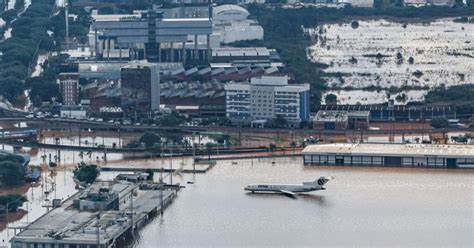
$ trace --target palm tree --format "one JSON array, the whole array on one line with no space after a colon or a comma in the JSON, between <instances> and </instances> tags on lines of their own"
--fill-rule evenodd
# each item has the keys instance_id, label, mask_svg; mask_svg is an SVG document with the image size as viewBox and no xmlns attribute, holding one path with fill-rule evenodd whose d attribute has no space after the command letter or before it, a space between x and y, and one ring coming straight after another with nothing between
<instances>
[{"instance_id":1,"label":"palm tree","mask_svg":"<svg viewBox=\"0 0 474 248\"><path fill-rule=\"evenodd\" d=\"M82 162L83 162L84 156L84 152L82 151L80 151L79 156L80 157Z\"/></svg>"},{"instance_id":2,"label":"palm tree","mask_svg":"<svg viewBox=\"0 0 474 248\"><path fill-rule=\"evenodd\" d=\"M90 162L92 162L92 150L88 150L87 153L86 153L89 158Z\"/></svg>"},{"instance_id":3,"label":"palm tree","mask_svg":"<svg viewBox=\"0 0 474 248\"><path fill-rule=\"evenodd\" d=\"M41 156L42 162L43 160L43 164L46 164L46 161L47 155L45 154Z\"/></svg>"}]
</instances>

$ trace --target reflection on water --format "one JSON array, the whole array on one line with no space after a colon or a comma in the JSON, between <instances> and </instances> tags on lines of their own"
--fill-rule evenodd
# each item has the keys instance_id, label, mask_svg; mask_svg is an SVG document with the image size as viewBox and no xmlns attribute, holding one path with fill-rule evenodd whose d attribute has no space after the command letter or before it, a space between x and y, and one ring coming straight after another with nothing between
<instances>
[{"instance_id":1,"label":"reflection on water","mask_svg":"<svg viewBox=\"0 0 474 248\"><path fill-rule=\"evenodd\" d=\"M13 221L8 224L9 228L14 227L24 226L38 218L45 213L46 213L47 209L44 205L50 205L53 198L63 199L63 200L71 196L75 191L74 187L75 185L72 178L72 172L68 171L57 171L55 176L45 172L41 173L44 179L40 183L32 185L26 186L27 191L23 194L28 200L28 202L24 203L20 210L27 212L23 216L19 216ZM14 234L13 230L4 229L0 231L1 247L9 245L8 241ZM56 184L55 190L52 190L52 184ZM52 193L47 194L47 191Z\"/></svg>"}]
</instances>

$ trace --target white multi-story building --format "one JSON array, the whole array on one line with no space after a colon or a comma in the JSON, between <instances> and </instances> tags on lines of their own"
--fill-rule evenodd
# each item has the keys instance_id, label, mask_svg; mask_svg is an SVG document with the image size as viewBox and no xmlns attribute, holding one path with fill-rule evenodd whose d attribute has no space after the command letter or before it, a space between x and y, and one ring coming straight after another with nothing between
<instances>
[{"instance_id":1,"label":"white multi-story building","mask_svg":"<svg viewBox=\"0 0 474 248\"><path fill-rule=\"evenodd\" d=\"M279 116L285 118L289 125L294 126L309 119L309 84L288 84L288 76L263 76L258 78L252 78L250 82L238 83L230 83L225 85L226 97L226 116L232 121L236 123L248 123L252 121L263 120L272 120Z\"/></svg>"}]
</instances>

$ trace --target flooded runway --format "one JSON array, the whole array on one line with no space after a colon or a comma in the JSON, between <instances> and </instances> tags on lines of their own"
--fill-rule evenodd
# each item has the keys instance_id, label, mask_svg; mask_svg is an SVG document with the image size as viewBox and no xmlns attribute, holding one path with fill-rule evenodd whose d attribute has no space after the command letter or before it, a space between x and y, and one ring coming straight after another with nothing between
<instances>
[{"instance_id":1,"label":"flooded runway","mask_svg":"<svg viewBox=\"0 0 474 248\"><path fill-rule=\"evenodd\" d=\"M272 166L272 160L243 160L234 165L230 161L220 162L208 174L175 176L173 180L179 180L187 186L162 218L158 217L140 231L136 240L130 247L152 247L157 245L167 247L307 247L321 246L326 247L356 246L363 247L399 246L422 247L473 247L473 202L474 198L473 171L457 170L377 168L323 167L303 167L301 159L280 159ZM244 192L243 188L246 184L264 182L275 183L298 183L315 179L322 175L332 175L336 179L328 183L326 191L320 191L292 198L276 194L254 194ZM186 185L188 180L196 183Z\"/></svg>"}]
</instances>

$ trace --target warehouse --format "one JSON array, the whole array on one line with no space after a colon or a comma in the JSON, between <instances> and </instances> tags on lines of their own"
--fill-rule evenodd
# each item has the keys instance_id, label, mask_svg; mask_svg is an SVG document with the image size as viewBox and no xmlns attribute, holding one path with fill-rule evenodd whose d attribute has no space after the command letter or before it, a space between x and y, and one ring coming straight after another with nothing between
<instances>
[{"instance_id":1,"label":"warehouse","mask_svg":"<svg viewBox=\"0 0 474 248\"><path fill-rule=\"evenodd\" d=\"M329 165L352 166L376 166L399 167L420 167L443 168L474 168L474 146L466 145L446 145L424 144L376 144L370 143L350 144L335 143L331 144L309 145L302 152L305 165Z\"/></svg>"}]
</instances>

